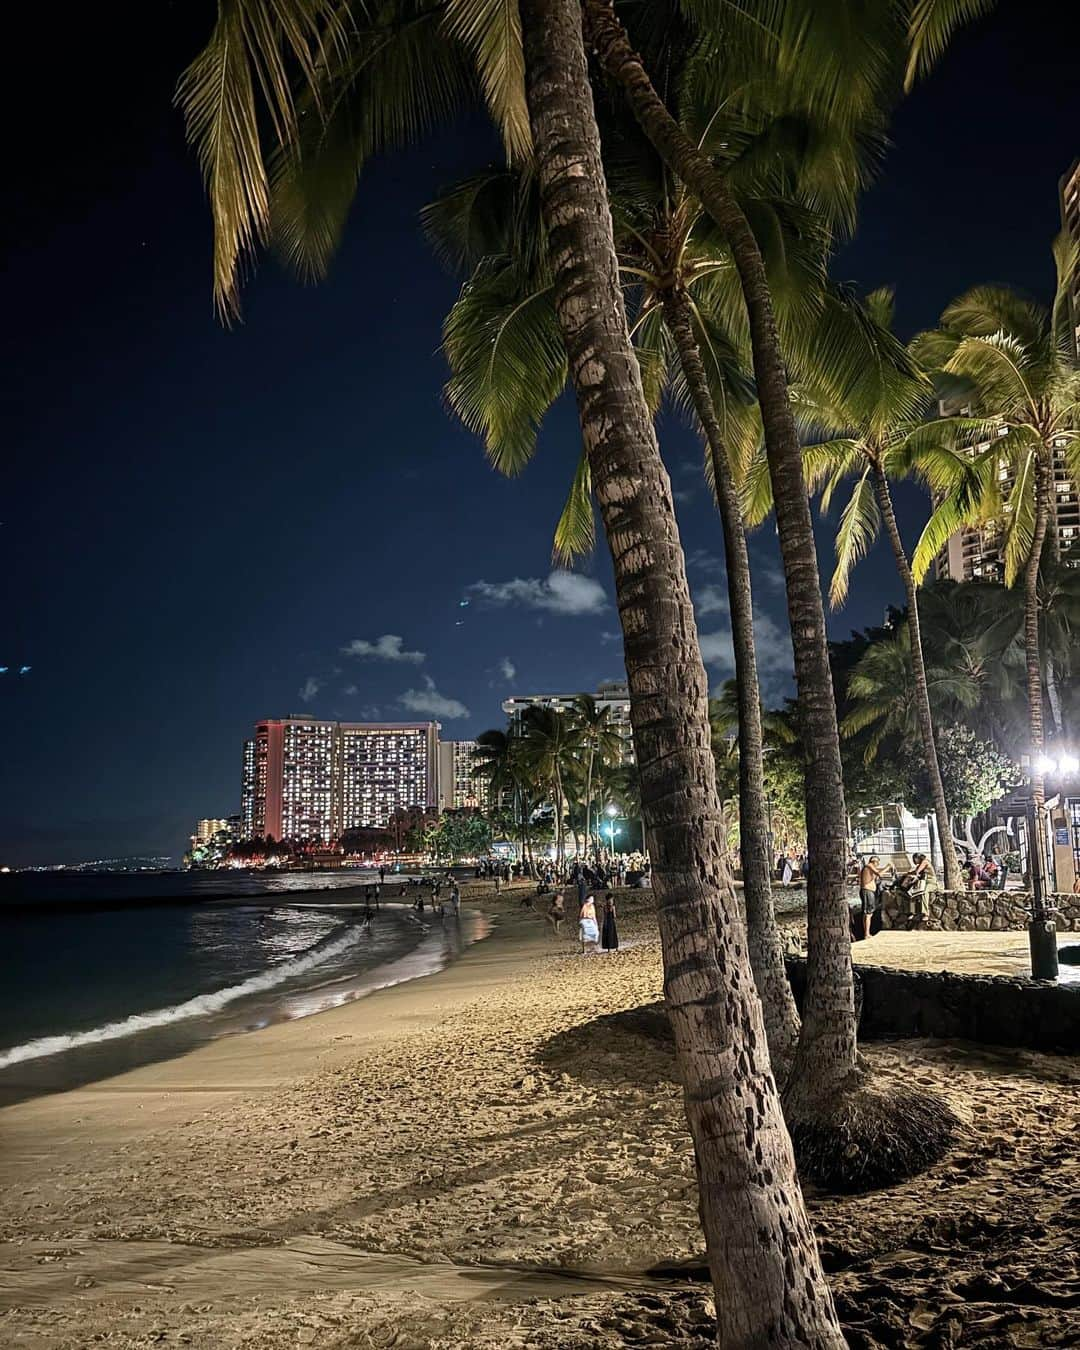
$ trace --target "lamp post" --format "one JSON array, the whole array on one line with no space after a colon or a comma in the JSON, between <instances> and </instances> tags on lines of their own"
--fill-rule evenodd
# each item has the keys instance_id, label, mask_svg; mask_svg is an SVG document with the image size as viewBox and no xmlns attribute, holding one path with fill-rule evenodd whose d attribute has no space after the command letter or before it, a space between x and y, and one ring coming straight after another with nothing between
<instances>
[{"instance_id":1,"label":"lamp post","mask_svg":"<svg viewBox=\"0 0 1080 1350\"><path fill-rule=\"evenodd\" d=\"M1056 931L1055 911L1047 883L1046 867L1047 853L1047 815L1057 799L1045 804L1042 792L1036 793L1029 788L1026 804L1030 880L1032 889L1032 905L1028 928L1032 977L1041 980L1056 980L1059 972ZM1029 780L1036 779L1040 784L1047 775L1074 776L1080 768L1080 762L1074 754L1060 753L1057 758L1040 754L1030 767Z\"/></svg>"},{"instance_id":2,"label":"lamp post","mask_svg":"<svg viewBox=\"0 0 1080 1350\"><path fill-rule=\"evenodd\" d=\"M613 804L609 804L605 812L609 819L607 830L609 842L609 854L612 864L614 861L614 838L616 831L614 820L618 813L617 807Z\"/></svg>"}]
</instances>

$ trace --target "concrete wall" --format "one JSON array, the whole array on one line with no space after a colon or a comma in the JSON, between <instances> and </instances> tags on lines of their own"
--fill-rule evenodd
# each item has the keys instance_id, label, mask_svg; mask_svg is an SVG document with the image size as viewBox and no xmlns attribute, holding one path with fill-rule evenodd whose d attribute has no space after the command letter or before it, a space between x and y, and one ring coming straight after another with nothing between
<instances>
[{"instance_id":1,"label":"concrete wall","mask_svg":"<svg viewBox=\"0 0 1080 1350\"><path fill-rule=\"evenodd\" d=\"M881 967L859 966L856 971L857 992L861 1000L860 1040L900 1037L930 1037L971 1041L991 1045L1070 1053L1080 1052L1080 986L1051 984L1018 977L904 971ZM800 1008L805 987L805 959L789 958L786 966Z\"/></svg>"},{"instance_id":2,"label":"concrete wall","mask_svg":"<svg viewBox=\"0 0 1080 1350\"><path fill-rule=\"evenodd\" d=\"M1031 895L1020 891L939 892L930 895L926 903L925 928L940 930L969 930L989 931L1022 930L1027 926ZM898 891L891 890L884 893L882 909L882 928L906 928L914 917L911 900ZM1058 894L1054 896L1058 932L1080 932L1080 895Z\"/></svg>"}]
</instances>

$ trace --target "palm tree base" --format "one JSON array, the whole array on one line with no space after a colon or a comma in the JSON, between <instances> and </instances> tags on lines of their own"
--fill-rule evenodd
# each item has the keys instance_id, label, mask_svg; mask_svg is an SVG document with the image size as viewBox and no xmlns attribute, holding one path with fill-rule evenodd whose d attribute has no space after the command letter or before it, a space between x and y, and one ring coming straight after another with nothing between
<instances>
[{"instance_id":1,"label":"palm tree base","mask_svg":"<svg viewBox=\"0 0 1080 1350\"><path fill-rule=\"evenodd\" d=\"M861 1192L891 1185L929 1169L949 1151L961 1122L944 1100L933 1093L883 1084L861 1071L848 1088L823 1103L816 1101L785 1102L785 1113L801 1179L829 1191L847 1193Z\"/></svg>"}]
</instances>

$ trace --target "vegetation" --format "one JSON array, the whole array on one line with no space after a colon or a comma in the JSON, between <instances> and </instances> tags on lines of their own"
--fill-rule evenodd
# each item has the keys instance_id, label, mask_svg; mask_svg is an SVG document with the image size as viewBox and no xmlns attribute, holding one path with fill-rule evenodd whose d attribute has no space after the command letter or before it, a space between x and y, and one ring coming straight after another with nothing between
<instances>
[{"instance_id":1,"label":"vegetation","mask_svg":"<svg viewBox=\"0 0 1080 1350\"><path fill-rule=\"evenodd\" d=\"M242 260L271 235L302 273L324 272L368 155L408 139L469 98L484 102L498 125L512 166L511 211L494 227L472 212L466 286L446 328L453 406L481 431L496 465L513 472L530 454L537 422L566 383L577 401L584 454L558 541L567 552L589 535L595 502L612 560L632 707L637 794L654 868L667 997L692 1135L721 1344L843 1344L796 1178L787 1118L805 1174L835 1186L881 1185L939 1156L956 1122L938 1100L915 1089L884 1093L859 1066L844 877L847 842L843 729L865 773L894 747L896 791L920 793L899 752L916 741L938 819L949 812L944 748L984 699L1000 699L1000 737L1012 734L1009 656L1022 644L1030 750L1042 748L1044 684L1060 729L1069 715L1058 684L1072 660L1070 583L1049 571L1055 456L1075 464L1078 391L1056 300L1052 313L988 287L957 300L912 356L961 388L973 415L925 420L926 376L893 342L895 375L870 392L844 378L859 330L823 285L832 234L846 221L899 91L935 61L955 27L988 6L980 0L874 0L848 25L835 6L796 0L745 5L613 5L610 0L392 0L343 8L318 0L221 0L214 35L183 80L181 98L206 174L215 221L215 291L223 313L234 314ZM734 433L750 400L757 402L793 637L797 698L777 720L774 753L789 797L800 781L809 844L808 971L804 1016L794 1053L765 1054L764 989L731 886L718 784L735 753L748 863L760 863L769 759L754 672L749 580L734 502ZM652 421L663 384L681 390L702 431L725 530L734 619L739 601L737 746L718 751L670 487ZM539 708L512 732L481 737L483 770L529 854L536 827L549 813L558 856L577 829L595 846L598 802L627 770L607 762L602 730L584 708L566 716ZM866 639L843 679L828 643L808 490L856 471L856 491L842 521L836 600L879 520L889 535L908 603L896 626ZM928 595L915 592L946 535L960 523L1000 519L1008 582L1024 577L1022 624L1008 610L980 635L942 598L939 661ZM622 197L602 158L587 43L617 101L610 145L629 111L661 165L664 192ZM924 473L940 501L910 564L894 521L888 479L909 467ZM821 275L788 314L766 239L779 221L820 258ZM799 410L833 438L824 478L799 438ZM1056 593L1066 641L1051 640L1038 606ZM637 269L636 351L619 275ZM872 299L865 331L886 346L887 317ZM764 227L754 204L768 196L781 203ZM997 463L1007 457L1013 486L1003 501ZM969 449L974 419L991 441ZM507 336L508 315L531 320ZM1076 265L1058 251L1063 278Z\"/></svg>"}]
</instances>

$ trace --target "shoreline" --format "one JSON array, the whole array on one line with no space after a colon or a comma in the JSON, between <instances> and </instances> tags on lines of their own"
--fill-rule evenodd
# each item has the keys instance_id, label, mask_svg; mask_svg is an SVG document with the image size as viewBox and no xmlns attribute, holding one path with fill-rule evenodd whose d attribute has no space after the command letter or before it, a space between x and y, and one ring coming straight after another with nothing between
<instances>
[{"instance_id":1,"label":"shoreline","mask_svg":"<svg viewBox=\"0 0 1080 1350\"><path fill-rule=\"evenodd\" d=\"M418 924L419 935L413 945L374 964L328 978L318 957L308 969L303 985L294 974L223 1000L218 1007L206 1006L234 992L230 986L205 990L176 1006L148 1009L84 1031L59 1031L0 1051L0 1061L29 1047L54 1043L49 1049L0 1065L0 1109L45 1096L73 1091L192 1054L221 1040L259 1034L271 1027L309 1019L369 997L383 989L438 974L490 935L490 923L481 911L465 907L453 924L434 921ZM360 912L356 902L319 902L316 892L304 892L305 899L289 907ZM412 906L404 900L383 900L382 911L412 917ZM255 981L275 974L269 966ZM21 1065L28 1066L20 1082Z\"/></svg>"},{"instance_id":2,"label":"shoreline","mask_svg":"<svg viewBox=\"0 0 1080 1350\"><path fill-rule=\"evenodd\" d=\"M650 895L619 897L620 953L581 957L511 894L479 902L494 920L493 934L442 971L316 1016L215 1042L184 1056L94 1085L0 1111L1 1325L11 1346L74 1350L101 1339L127 1350L153 1342L192 1344L214 1350L278 1350L306 1343L337 1350L397 1346L479 1350L595 1350L635 1344L711 1346L711 1289L691 1277L702 1258L693 1159L670 1048L646 1036L631 1012L659 997L661 969ZM880 1194L806 1197L842 1317L853 1345L1067 1345L1080 1338L1080 1287L1070 1202L1080 1170L1070 1112L1080 1080L1076 1059L942 1042L910 1041L866 1045L866 1063L885 1083L923 1083L946 1095L966 1126L952 1153L926 1174Z\"/></svg>"}]
</instances>

